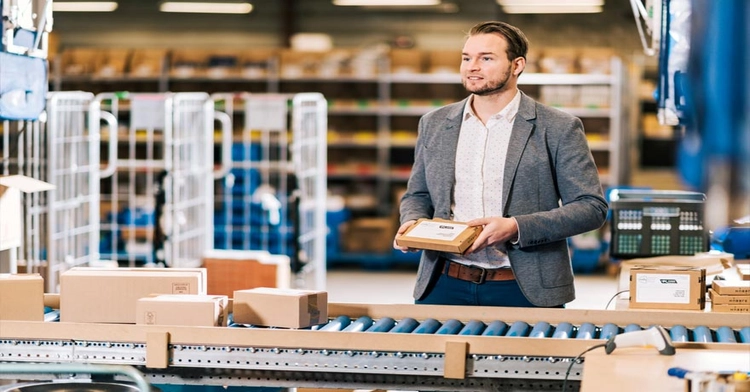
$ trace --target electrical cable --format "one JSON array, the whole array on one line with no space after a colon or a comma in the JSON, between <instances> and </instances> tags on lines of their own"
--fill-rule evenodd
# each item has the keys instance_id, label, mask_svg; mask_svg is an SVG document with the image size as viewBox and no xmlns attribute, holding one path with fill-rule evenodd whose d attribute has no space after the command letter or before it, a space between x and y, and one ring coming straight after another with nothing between
<instances>
[{"instance_id":1,"label":"electrical cable","mask_svg":"<svg viewBox=\"0 0 750 392\"><path fill-rule=\"evenodd\" d=\"M607 310L609 306L614 299L621 294L631 291L629 290L622 290L613 295L608 302L605 307L604 310Z\"/></svg>"},{"instance_id":2,"label":"electrical cable","mask_svg":"<svg viewBox=\"0 0 750 392\"><path fill-rule=\"evenodd\" d=\"M583 355L595 349L599 348L603 348L607 345L603 343L604 344L599 344L588 348L579 354L573 359L572 359L570 364L567 369L563 382L561 390L564 392L566 390L568 378L573 366L578 360L582 358Z\"/></svg>"}]
</instances>

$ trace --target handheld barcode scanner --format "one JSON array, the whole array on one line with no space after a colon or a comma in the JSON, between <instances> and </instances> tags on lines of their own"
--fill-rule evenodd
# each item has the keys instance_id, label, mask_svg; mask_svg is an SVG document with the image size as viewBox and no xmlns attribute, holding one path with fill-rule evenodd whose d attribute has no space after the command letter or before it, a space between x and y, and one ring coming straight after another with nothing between
<instances>
[{"instance_id":1,"label":"handheld barcode scanner","mask_svg":"<svg viewBox=\"0 0 750 392\"><path fill-rule=\"evenodd\" d=\"M605 343L605 352L608 354L612 353L616 348L629 347L655 347L661 355L675 355L675 350L670 337L665 329L660 326L653 326L645 330L629 332L613 336Z\"/></svg>"}]
</instances>

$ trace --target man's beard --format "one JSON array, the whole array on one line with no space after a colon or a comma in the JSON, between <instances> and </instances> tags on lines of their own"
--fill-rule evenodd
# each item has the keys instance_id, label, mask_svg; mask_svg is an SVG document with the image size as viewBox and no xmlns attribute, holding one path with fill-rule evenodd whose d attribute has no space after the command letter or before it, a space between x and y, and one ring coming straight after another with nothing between
<instances>
[{"instance_id":1,"label":"man's beard","mask_svg":"<svg viewBox=\"0 0 750 392\"><path fill-rule=\"evenodd\" d=\"M495 94L503 91L507 87L511 72L511 66L500 79L496 80L491 80L486 84L474 90L470 89L467 83L467 79L463 79L462 82L463 86L470 92L473 94L481 96L487 96Z\"/></svg>"}]
</instances>

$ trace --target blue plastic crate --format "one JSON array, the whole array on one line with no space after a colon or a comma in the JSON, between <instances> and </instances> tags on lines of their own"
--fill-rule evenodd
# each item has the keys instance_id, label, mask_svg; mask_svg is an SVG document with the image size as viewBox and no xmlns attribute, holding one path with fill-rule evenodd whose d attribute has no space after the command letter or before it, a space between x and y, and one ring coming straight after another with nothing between
<instances>
[{"instance_id":1,"label":"blue plastic crate","mask_svg":"<svg viewBox=\"0 0 750 392\"><path fill-rule=\"evenodd\" d=\"M259 161L261 158L261 148L260 144L256 143L252 143L248 144L244 143L234 143L232 146L232 160L240 162L241 161Z\"/></svg>"},{"instance_id":2,"label":"blue plastic crate","mask_svg":"<svg viewBox=\"0 0 750 392\"><path fill-rule=\"evenodd\" d=\"M117 222L124 225L145 226L153 226L155 221L154 209L146 209L141 207L137 207L133 209L125 207L118 215L117 218Z\"/></svg>"}]
</instances>

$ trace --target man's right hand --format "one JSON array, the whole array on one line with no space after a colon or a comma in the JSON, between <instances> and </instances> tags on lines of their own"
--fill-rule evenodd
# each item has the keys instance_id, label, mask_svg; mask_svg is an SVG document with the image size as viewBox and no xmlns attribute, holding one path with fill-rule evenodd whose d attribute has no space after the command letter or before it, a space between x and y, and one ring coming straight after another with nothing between
<instances>
[{"instance_id":1,"label":"man's right hand","mask_svg":"<svg viewBox=\"0 0 750 392\"><path fill-rule=\"evenodd\" d=\"M400 237L404 233L413 225L416 223L416 220L410 220L405 222L398 228L397 233L394 239L393 244L393 248L399 250L404 253L410 252L415 252L418 250L400 246L396 242L396 238Z\"/></svg>"}]
</instances>

